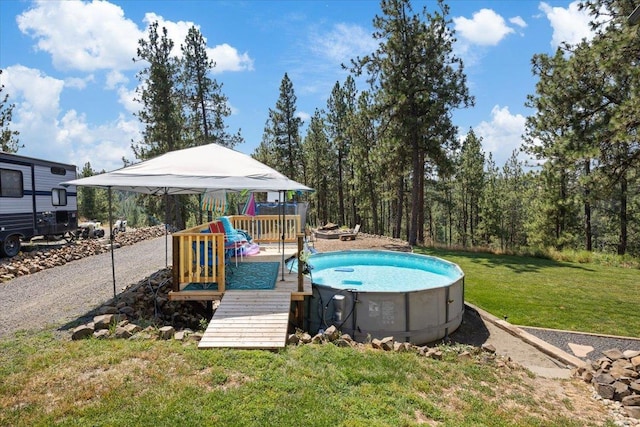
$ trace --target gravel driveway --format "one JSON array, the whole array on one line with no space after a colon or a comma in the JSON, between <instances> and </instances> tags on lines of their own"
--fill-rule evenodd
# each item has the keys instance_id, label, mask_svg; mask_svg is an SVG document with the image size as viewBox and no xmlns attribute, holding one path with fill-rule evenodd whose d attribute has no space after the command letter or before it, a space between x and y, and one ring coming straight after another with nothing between
<instances>
[{"instance_id":1,"label":"gravel driveway","mask_svg":"<svg viewBox=\"0 0 640 427\"><path fill-rule=\"evenodd\" d=\"M0 284L0 339L20 330L41 329L49 325L59 326L74 321L113 297L113 284L110 251L71 262L62 266L19 277L4 283ZM114 253L116 280L116 292L119 293L123 288L140 280L165 267L165 237L159 237L116 249ZM171 264L171 238L168 238L168 260Z\"/></svg>"}]
</instances>

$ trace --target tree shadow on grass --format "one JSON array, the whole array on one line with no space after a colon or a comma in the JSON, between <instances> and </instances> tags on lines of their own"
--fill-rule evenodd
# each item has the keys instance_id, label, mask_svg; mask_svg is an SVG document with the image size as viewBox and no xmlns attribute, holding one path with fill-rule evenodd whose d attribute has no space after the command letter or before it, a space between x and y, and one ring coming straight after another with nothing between
<instances>
[{"instance_id":1,"label":"tree shadow on grass","mask_svg":"<svg viewBox=\"0 0 640 427\"><path fill-rule=\"evenodd\" d=\"M454 250L439 248L417 247L413 250L418 253L449 259L464 258L473 263L480 264L489 268L496 268L500 267L508 269L516 273L528 273L537 272L547 268L563 268L576 269L586 271L595 271L592 269L578 264L558 261L552 259L522 256L508 255L499 255L486 252L470 252L459 250Z\"/></svg>"}]
</instances>

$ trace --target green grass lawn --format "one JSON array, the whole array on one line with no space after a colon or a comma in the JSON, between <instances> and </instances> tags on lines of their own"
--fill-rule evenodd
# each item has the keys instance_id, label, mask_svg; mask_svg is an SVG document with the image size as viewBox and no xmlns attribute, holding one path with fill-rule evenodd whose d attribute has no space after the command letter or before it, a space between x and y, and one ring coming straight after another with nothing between
<instances>
[{"instance_id":1,"label":"green grass lawn","mask_svg":"<svg viewBox=\"0 0 640 427\"><path fill-rule=\"evenodd\" d=\"M340 348L331 344L320 345L290 346L279 352L235 350L198 350L193 342L141 340L61 340L46 332L33 335L22 334L10 340L0 340L0 425L23 426L192 426L401 426L426 425L455 426L570 426L602 425L586 415L584 408L573 414L574 402L566 395L588 397L587 385L578 381L556 385L550 390L542 389L525 370L502 365L479 354L470 360L458 361L455 349L445 347L443 360L421 357L413 353L386 352L370 349Z\"/></svg>"},{"instance_id":2,"label":"green grass lawn","mask_svg":"<svg viewBox=\"0 0 640 427\"><path fill-rule=\"evenodd\" d=\"M465 273L465 300L501 318L506 317L511 324L624 336L640 337L640 269L565 262L539 258L466 252L427 248L415 248L414 252L436 256L458 264Z\"/></svg>"},{"instance_id":3,"label":"green grass lawn","mask_svg":"<svg viewBox=\"0 0 640 427\"><path fill-rule=\"evenodd\" d=\"M409 426L418 425L463 426L570 426L603 425L602 415L584 412L591 407L590 386L579 381L539 382L525 371L479 355L467 361L456 360L457 349L443 346L444 360L420 357L413 353L396 353L322 345L290 346L279 352L231 350L198 350L194 343L146 340L97 340L70 341L46 331L34 334L22 333L0 341L0 425L25 426L76 425L107 426L187 425L226 426ZM640 276L638 269L560 262L544 259L416 248L416 252L434 255L458 263L465 273L465 300L515 324L631 336L639 336Z\"/></svg>"}]
</instances>

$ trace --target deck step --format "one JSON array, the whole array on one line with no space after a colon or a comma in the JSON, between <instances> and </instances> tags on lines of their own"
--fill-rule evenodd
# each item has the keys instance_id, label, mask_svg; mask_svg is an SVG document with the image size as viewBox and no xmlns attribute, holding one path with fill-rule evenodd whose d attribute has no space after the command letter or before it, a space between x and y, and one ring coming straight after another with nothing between
<instances>
[{"instance_id":1,"label":"deck step","mask_svg":"<svg viewBox=\"0 0 640 427\"><path fill-rule=\"evenodd\" d=\"M233 348L256 349L272 349L283 348L286 344L291 303L291 292L285 292L270 290L252 291L241 290L237 291L227 291L224 295L197 348Z\"/></svg>"}]
</instances>

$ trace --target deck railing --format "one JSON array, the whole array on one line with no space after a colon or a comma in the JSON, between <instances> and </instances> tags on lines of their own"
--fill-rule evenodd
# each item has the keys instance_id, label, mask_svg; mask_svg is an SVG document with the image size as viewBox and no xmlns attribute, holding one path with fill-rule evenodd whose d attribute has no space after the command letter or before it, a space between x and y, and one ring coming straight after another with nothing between
<instances>
[{"instance_id":1,"label":"deck railing","mask_svg":"<svg viewBox=\"0 0 640 427\"><path fill-rule=\"evenodd\" d=\"M257 243L273 243L281 240L281 231L284 230L284 238L285 242L290 243L296 242L297 235L302 232L302 225L300 215L284 215L284 221L281 215L265 215L251 216L235 215L229 216L234 228L247 231ZM281 230L280 225L283 220L284 224Z\"/></svg>"},{"instance_id":2,"label":"deck railing","mask_svg":"<svg viewBox=\"0 0 640 427\"><path fill-rule=\"evenodd\" d=\"M173 260L173 291L179 291L182 283L217 283L218 292L225 292L225 271L224 234L216 233L201 233L202 228L207 228L205 224L172 234Z\"/></svg>"},{"instance_id":3,"label":"deck railing","mask_svg":"<svg viewBox=\"0 0 640 427\"><path fill-rule=\"evenodd\" d=\"M173 234L173 291L180 291L180 285L188 283L217 283L217 289L220 293L225 291L225 251L224 247L225 243L224 234L203 233L202 230L208 229L209 223L205 223ZM295 242L302 229L300 215L287 215L283 218L278 215L270 215L248 216L236 215L229 216L234 228L247 231L256 243L271 243L280 241L283 229L285 243ZM282 222L284 227L279 227Z\"/></svg>"}]
</instances>

